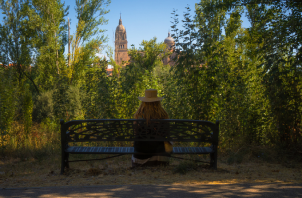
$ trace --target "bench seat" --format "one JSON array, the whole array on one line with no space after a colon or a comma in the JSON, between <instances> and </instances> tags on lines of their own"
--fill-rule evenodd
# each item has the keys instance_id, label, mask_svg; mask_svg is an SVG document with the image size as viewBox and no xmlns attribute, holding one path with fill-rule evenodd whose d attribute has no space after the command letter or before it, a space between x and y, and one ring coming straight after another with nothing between
<instances>
[{"instance_id":1,"label":"bench seat","mask_svg":"<svg viewBox=\"0 0 302 198\"><path fill-rule=\"evenodd\" d=\"M66 149L65 148L65 152L75 154L138 154L138 153L134 151L134 147L89 147L71 146ZM214 151L212 147L173 147L173 151L172 154L207 154L214 153Z\"/></svg>"}]
</instances>

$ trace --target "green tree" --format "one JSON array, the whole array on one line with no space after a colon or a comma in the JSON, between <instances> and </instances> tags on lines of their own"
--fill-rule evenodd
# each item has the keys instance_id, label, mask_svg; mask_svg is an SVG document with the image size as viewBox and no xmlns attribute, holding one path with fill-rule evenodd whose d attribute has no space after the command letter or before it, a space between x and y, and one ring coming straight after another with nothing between
<instances>
[{"instance_id":1,"label":"green tree","mask_svg":"<svg viewBox=\"0 0 302 198\"><path fill-rule=\"evenodd\" d=\"M14 94L17 90L17 84L14 82L16 78L14 75L14 72L12 68L5 68L0 67L0 120L0 146L2 152L2 154L5 149L8 143L9 139L9 132L12 126L13 121L14 121L16 106L16 101L14 98Z\"/></svg>"},{"instance_id":2,"label":"green tree","mask_svg":"<svg viewBox=\"0 0 302 198\"><path fill-rule=\"evenodd\" d=\"M157 89L159 94L165 94L161 92L163 91L162 85L159 84L158 73L157 68L161 68L165 67L162 61L163 59L171 54L167 47L166 43L157 43L157 39L154 38L149 41L142 41L141 46L137 49L133 46L128 53L131 58L130 62L126 67L121 70L120 78L120 82L121 96L124 100L123 105L121 109L126 119L127 118L132 118L139 104L138 97L144 95L144 90L154 88L152 89Z\"/></svg>"},{"instance_id":3,"label":"green tree","mask_svg":"<svg viewBox=\"0 0 302 198\"><path fill-rule=\"evenodd\" d=\"M32 59L32 45L30 37L30 33L26 28L25 21L27 20L23 9L25 4L23 0L0 0L0 8L4 16L2 25L0 25L0 50L1 48L0 57L0 62L2 63L2 67L8 66L12 66L20 86L24 83L25 80L29 80L32 84L37 92L39 92L38 88L34 81L31 71Z\"/></svg>"},{"instance_id":4,"label":"green tree","mask_svg":"<svg viewBox=\"0 0 302 198\"><path fill-rule=\"evenodd\" d=\"M78 22L76 32L72 39L72 50L70 67L68 67L67 72L68 78L70 78L71 82L81 80L85 72L84 72L86 67L98 62L99 58L95 55L103 49L102 44L107 41L107 37L104 34L105 30L99 28L100 24L101 25L107 24L108 20L103 17L110 11L105 9L111 2L110 0L76 0L76 10Z\"/></svg>"},{"instance_id":5,"label":"green tree","mask_svg":"<svg viewBox=\"0 0 302 198\"><path fill-rule=\"evenodd\" d=\"M248 30L249 37L248 43L256 43L253 48L249 48L249 57L255 61L255 66L262 69L262 82L265 89L265 94L269 101L270 115L273 119L275 135L271 135L271 140L276 144L282 145L286 147L298 146L301 139L301 88L301 72L300 68L301 64L301 28L296 28L302 25L301 17L302 11L300 2L296 1L278 1L260 2L252 0L246 1L230 1L229 8L233 8L236 5L240 4L246 7L248 18L252 25Z\"/></svg>"},{"instance_id":6,"label":"green tree","mask_svg":"<svg viewBox=\"0 0 302 198\"><path fill-rule=\"evenodd\" d=\"M26 13L27 20L24 21L25 26L31 34L26 36L31 39L31 43L35 50L35 67L33 70L36 76L36 81L39 85L42 90L51 90L55 84L60 75L64 75L66 68L64 53L64 49L67 42L67 34L66 36L67 26L64 18L68 13L69 7L64 8L64 4L62 4L60 0L42 0L44 1L36 0L26 1L26 3L24 6L24 13Z\"/></svg>"},{"instance_id":7,"label":"green tree","mask_svg":"<svg viewBox=\"0 0 302 198\"><path fill-rule=\"evenodd\" d=\"M187 6L187 12L184 14L183 25L184 30L179 30L179 43L174 44L180 47L174 52L178 53L174 71L177 89L177 97L173 98L180 98L179 103L177 106L183 108L182 110L184 118L191 119L200 119L209 120L217 118L217 111L214 118L213 116L214 105L218 87L218 75L220 67L222 67L223 47L223 42L222 29L224 25L225 10L215 7L217 1L201 1L201 3L196 6L196 16L192 17L190 14L190 8ZM174 22L172 26L174 34L171 35L176 37L177 27ZM176 16L174 12L174 17Z\"/></svg>"}]
</instances>

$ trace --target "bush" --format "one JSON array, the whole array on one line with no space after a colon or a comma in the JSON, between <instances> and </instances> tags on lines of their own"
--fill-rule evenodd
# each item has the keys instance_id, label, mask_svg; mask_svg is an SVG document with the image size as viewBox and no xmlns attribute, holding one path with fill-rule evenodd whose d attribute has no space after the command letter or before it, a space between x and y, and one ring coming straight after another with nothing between
<instances>
[{"instance_id":1,"label":"bush","mask_svg":"<svg viewBox=\"0 0 302 198\"><path fill-rule=\"evenodd\" d=\"M75 86L62 86L57 89L55 89L53 94L54 108L54 114L56 118L61 119L68 120L72 120L79 119L83 117L82 108L82 93L81 93L79 88Z\"/></svg>"},{"instance_id":2,"label":"bush","mask_svg":"<svg viewBox=\"0 0 302 198\"><path fill-rule=\"evenodd\" d=\"M54 115L53 112L53 100L52 95L53 97L53 91L47 91L42 93L38 96L37 97L34 105L33 114L33 120L37 122L41 122L45 119L48 118L52 119Z\"/></svg>"}]
</instances>

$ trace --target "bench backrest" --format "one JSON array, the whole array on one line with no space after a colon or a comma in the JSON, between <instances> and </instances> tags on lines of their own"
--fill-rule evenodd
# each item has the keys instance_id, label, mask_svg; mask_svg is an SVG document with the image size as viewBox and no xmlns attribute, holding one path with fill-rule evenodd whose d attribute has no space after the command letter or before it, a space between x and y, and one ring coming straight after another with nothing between
<instances>
[{"instance_id":1,"label":"bench backrest","mask_svg":"<svg viewBox=\"0 0 302 198\"><path fill-rule=\"evenodd\" d=\"M213 123L208 121L194 120L160 119L162 120L150 120L148 125L144 119L99 119L97 120L78 120L70 121L65 123L61 119L61 134L62 142L80 142L103 141L167 141L190 142L209 142L214 144L218 144L219 122Z\"/></svg>"}]
</instances>

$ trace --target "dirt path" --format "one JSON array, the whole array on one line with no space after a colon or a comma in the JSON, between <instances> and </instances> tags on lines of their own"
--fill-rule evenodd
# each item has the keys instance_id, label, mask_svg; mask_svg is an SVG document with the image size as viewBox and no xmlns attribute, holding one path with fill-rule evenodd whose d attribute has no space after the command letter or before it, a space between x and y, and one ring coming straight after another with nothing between
<instances>
[{"instance_id":1,"label":"dirt path","mask_svg":"<svg viewBox=\"0 0 302 198\"><path fill-rule=\"evenodd\" d=\"M237 184L269 184L273 183L278 184L302 184L302 163L275 164L256 160L239 164L227 164L221 160L218 164L218 170L214 171L206 165L200 164L180 164L185 161L172 161L170 165L165 167L139 167L131 170L131 162L128 155L117 159L104 161L78 162L70 164L70 169L66 171L64 175L60 175L60 155L40 161L33 159L24 160L16 159L6 160L0 161L0 189L19 188L46 187L57 187L90 186L105 186L111 185L115 186L142 185L182 185L187 186L191 185L202 186L208 185ZM180 174L183 169L189 170L184 174Z\"/></svg>"},{"instance_id":2,"label":"dirt path","mask_svg":"<svg viewBox=\"0 0 302 198\"><path fill-rule=\"evenodd\" d=\"M244 184L214 184L192 185L110 185L75 187L51 187L29 188L16 188L0 189L0 197L10 198L11 197L19 197L23 198L28 197L82 197L97 197L108 198L114 197L133 198L144 197L148 198L155 197L171 197L175 198L194 197L255 197L295 197L299 198L302 197L302 184L283 184L279 183L263 184Z\"/></svg>"}]
</instances>

